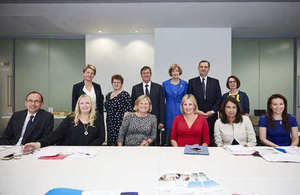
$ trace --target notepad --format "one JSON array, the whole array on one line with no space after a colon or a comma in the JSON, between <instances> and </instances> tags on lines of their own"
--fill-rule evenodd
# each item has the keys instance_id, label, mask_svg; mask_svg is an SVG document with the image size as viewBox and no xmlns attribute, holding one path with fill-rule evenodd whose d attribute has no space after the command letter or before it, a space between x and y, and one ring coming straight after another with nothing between
<instances>
[{"instance_id":1,"label":"notepad","mask_svg":"<svg viewBox=\"0 0 300 195\"><path fill-rule=\"evenodd\" d=\"M197 155L209 155L208 148L207 146L200 146L197 144L193 145L186 145L184 149L184 154Z\"/></svg>"}]
</instances>

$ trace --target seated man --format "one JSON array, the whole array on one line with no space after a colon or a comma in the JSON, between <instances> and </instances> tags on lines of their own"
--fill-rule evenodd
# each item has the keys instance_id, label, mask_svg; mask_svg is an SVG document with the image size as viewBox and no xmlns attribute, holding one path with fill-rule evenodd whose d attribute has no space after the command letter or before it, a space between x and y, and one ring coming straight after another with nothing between
<instances>
[{"instance_id":1,"label":"seated man","mask_svg":"<svg viewBox=\"0 0 300 195\"><path fill-rule=\"evenodd\" d=\"M29 142L34 142L39 140L50 133L52 131L54 123L54 119L52 114L42 109L40 109L43 104L43 98L41 94L36 91L29 92L26 97L25 104L28 109L20 111L14 113L11 118L0 140L0 145L23 145Z\"/></svg>"}]
</instances>

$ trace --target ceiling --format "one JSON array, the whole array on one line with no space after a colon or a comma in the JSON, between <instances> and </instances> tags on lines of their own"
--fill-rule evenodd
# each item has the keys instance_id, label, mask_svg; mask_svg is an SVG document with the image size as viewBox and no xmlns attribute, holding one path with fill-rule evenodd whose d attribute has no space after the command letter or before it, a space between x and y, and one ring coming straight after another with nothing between
<instances>
[{"instance_id":1,"label":"ceiling","mask_svg":"<svg viewBox=\"0 0 300 195\"><path fill-rule=\"evenodd\" d=\"M158 0L112 0L107 4L108 0L86 0L84 4L82 0L22 0L2 0L0 4L0 37L28 37L48 36L82 37L86 34L91 33L98 33L98 29L105 33L113 34L134 33L153 33L155 28L173 28L232 27L232 32L234 37L300 37L300 2L273 2L267 1L261 2L249 1L215 1L211 2L191 0L187 2L182 0L167 0L158 2Z\"/></svg>"}]
</instances>

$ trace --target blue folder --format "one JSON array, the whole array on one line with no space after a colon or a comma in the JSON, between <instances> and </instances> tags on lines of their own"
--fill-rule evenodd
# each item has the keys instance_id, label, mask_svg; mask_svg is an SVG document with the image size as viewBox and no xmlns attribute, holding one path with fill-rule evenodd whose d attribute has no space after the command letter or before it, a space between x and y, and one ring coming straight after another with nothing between
<instances>
[{"instance_id":1,"label":"blue folder","mask_svg":"<svg viewBox=\"0 0 300 195\"><path fill-rule=\"evenodd\" d=\"M184 154L199 155L209 155L208 148L207 146L200 146L197 144L193 145L186 145L184 149Z\"/></svg>"}]
</instances>

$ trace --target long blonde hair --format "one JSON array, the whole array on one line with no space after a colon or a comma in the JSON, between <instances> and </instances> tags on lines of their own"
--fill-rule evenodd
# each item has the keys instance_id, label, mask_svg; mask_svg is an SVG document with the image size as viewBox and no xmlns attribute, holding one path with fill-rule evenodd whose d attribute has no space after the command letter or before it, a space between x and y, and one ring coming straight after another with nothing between
<instances>
[{"instance_id":1,"label":"long blonde hair","mask_svg":"<svg viewBox=\"0 0 300 195\"><path fill-rule=\"evenodd\" d=\"M84 98L88 98L89 102L91 106L91 109L89 114L89 118L88 122L89 126L94 126L94 122L96 119L96 115L95 106L92 100L89 95L84 94L79 97L77 102L76 105L74 113L73 112L75 126L77 126L79 121L81 112L79 104L82 99Z\"/></svg>"}]
</instances>

